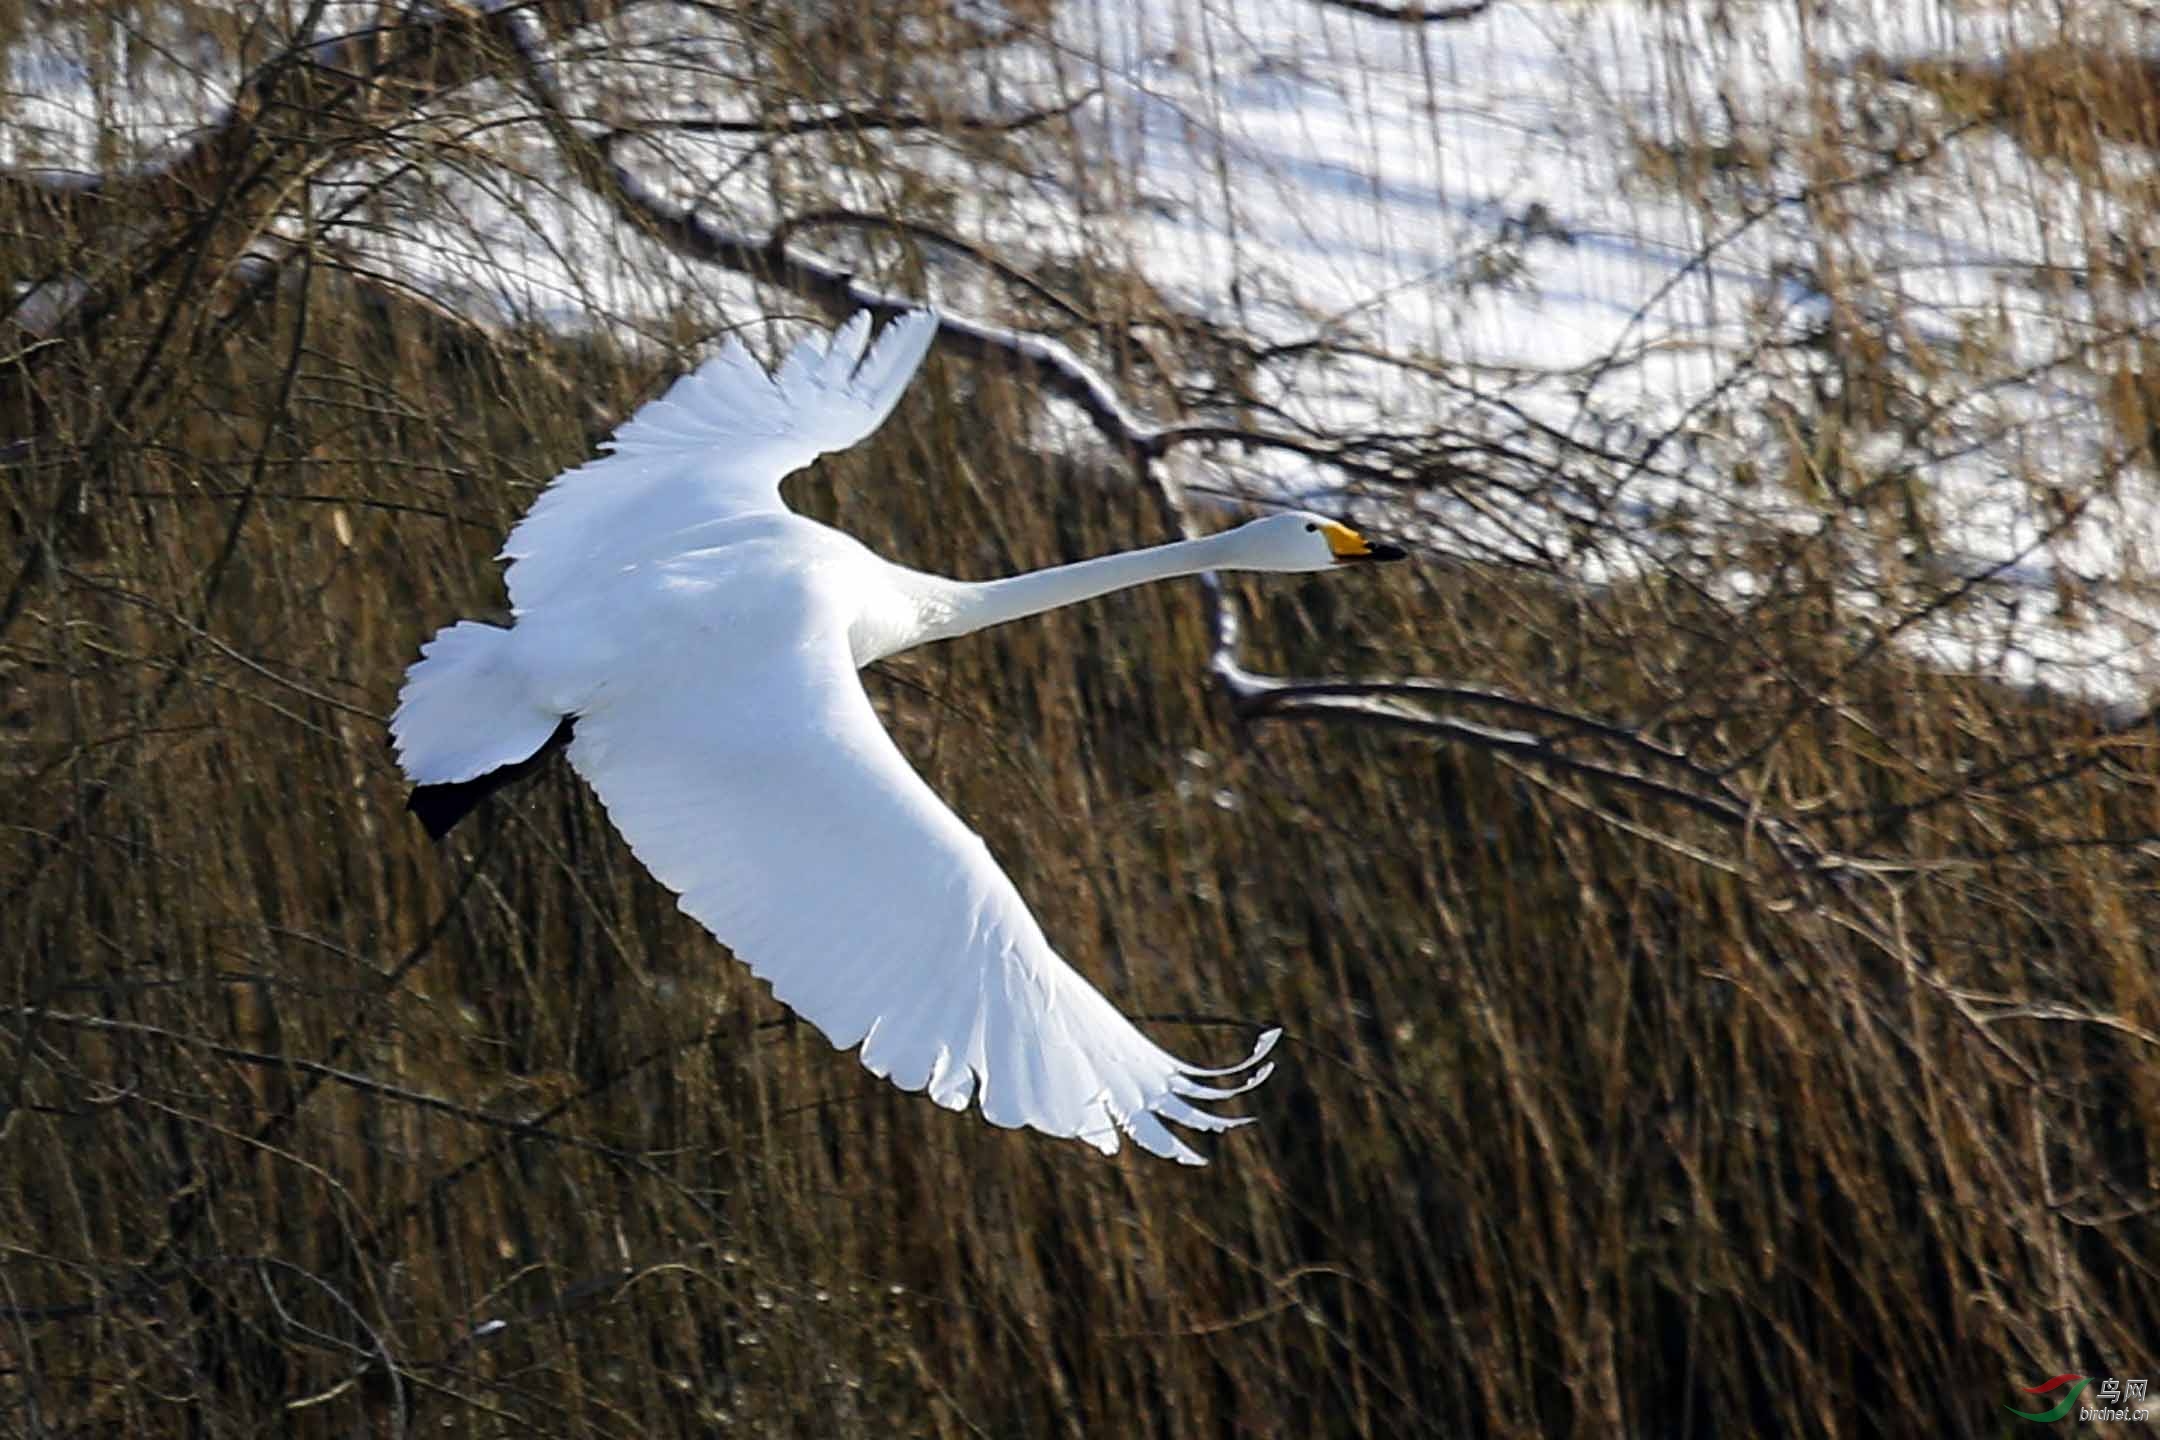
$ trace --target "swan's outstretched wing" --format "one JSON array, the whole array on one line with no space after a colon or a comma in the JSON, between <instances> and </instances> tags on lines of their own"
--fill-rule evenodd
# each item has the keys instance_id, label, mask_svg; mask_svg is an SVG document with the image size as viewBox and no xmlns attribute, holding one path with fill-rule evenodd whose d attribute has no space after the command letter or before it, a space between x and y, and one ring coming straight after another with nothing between
<instances>
[{"instance_id":1,"label":"swan's outstretched wing","mask_svg":"<svg viewBox=\"0 0 2160 1440\"><path fill-rule=\"evenodd\" d=\"M1276 1038L1271 1031L1242 1065L1214 1072L1190 1066L1155 1046L1057 954L982 840L952 813L901 755L864 694L842 636L803 635L804 644L774 647L769 660L719 676L692 675L610 700L579 717L570 755L642 862L696 918L842 1050L860 1043L866 1068L956 1111L975 1099L992 1123L1081 1138L1111 1154L1124 1133L1160 1156L1205 1163L1164 1121L1215 1132L1245 1122L1212 1114L1191 1102L1224 1099L1260 1082L1272 1067L1262 1065L1235 1088L1209 1087L1194 1077L1237 1074L1255 1066Z\"/></svg>"},{"instance_id":2,"label":"swan's outstretched wing","mask_svg":"<svg viewBox=\"0 0 2160 1440\"><path fill-rule=\"evenodd\" d=\"M514 610L531 610L569 579L608 571L677 548L670 539L697 525L752 511L781 509L781 481L822 454L848 448L874 432L896 405L936 337L938 318L926 310L911 312L889 324L866 356L872 315L860 311L831 336L805 339L773 376L736 340L639 410L603 445L613 453L557 476L507 538L500 557L512 561L506 577Z\"/></svg>"}]
</instances>

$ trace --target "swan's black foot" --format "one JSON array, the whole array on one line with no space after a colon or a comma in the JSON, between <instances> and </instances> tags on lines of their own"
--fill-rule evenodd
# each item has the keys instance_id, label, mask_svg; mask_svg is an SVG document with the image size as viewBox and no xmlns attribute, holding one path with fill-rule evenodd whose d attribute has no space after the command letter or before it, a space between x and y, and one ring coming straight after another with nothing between
<instances>
[{"instance_id":1,"label":"swan's black foot","mask_svg":"<svg viewBox=\"0 0 2160 1440\"><path fill-rule=\"evenodd\" d=\"M527 777L570 742L574 731L573 717L564 717L548 740L531 756L465 781L416 786L408 798L407 809L417 816L431 837L439 840L488 796Z\"/></svg>"}]
</instances>

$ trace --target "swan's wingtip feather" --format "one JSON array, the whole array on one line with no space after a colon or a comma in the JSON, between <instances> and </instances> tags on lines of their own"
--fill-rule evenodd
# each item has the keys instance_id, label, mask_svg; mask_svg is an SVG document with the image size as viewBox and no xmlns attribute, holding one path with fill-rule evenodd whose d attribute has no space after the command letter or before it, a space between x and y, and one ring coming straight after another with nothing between
<instances>
[{"instance_id":1,"label":"swan's wingtip feather","mask_svg":"<svg viewBox=\"0 0 2160 1440\"><path fill-rule=\"evenodd\" d=\"M911 310L886 325L854 374L853 387L872 407L887 411L910 382L933 345L942 323L937 311L928 307Z\"/></svg>"},{"instance_id":2,"label":"swan's wingtip feather","mask_svg":"<svg viewBox=\"0 0 2160 1440\"><path fill-rule=\"evenodd\" d=\"M1205 1165L1207 1160L1180 1138L1152 1108L1144 1108L1122 1118L1119 1127L1145 1149L1163 1158L1174 1159L1185 1165Z\"/></svg>"},{"instance_id":3,"label":"swan's wingtip feather","mask_svg":"<svg viewBox=\"0 0 2160 1440\"><path fill-rule=\"evenodd\" d=\"M820 383L829 386L839 385L845 382L862 360L868 344L873 312L864 308L856 312L843 325L833 332L820 373Z\"/></svg>"},{"instance_id":4,"label":"swan's wingtip feather","mask_svg":"<svg viewBox=\"0 0 2160 1440\"><path fill-rule=\"evenodd\" d=\"M1265 1082L1275 1072L1275 1065L1271 1061L1261 1066L1232 1085L1222 1086L1202 1084L1183 1071L1170 1076L1169 1087L1172 1093L1184 1099L1213 1102L1236 1098L1249 1092Z\"/></svg>"},{"instance_id":5,"label":"swan's wingtip feather","mask_svg":"<svg viewBox=\"0 0 2160 1440\"><path fill-rule=\"evenodd\" d=\"M1225 1077L1243 1074L1261 1063L1276 1046L1283 1034L1282 1028L1278 1026L1265 1030L1257 1039L1253 1048L1244 1059L1232 1065L1220 1067L1203 1067L1178 1060L1175 1065L1181 1074L1188 1077Z\"/></svg>"}]
</instances>

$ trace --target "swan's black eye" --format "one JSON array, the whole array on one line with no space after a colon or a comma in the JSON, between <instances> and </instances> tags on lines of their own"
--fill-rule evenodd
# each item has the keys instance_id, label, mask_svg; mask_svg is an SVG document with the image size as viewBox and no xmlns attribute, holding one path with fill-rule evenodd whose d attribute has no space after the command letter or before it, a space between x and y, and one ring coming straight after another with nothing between
<instances>
[{"instance_id":1,"label":"swan's black eye","mask_svg":"<svg viewBox=\"0 0 2160 1440\"><path fill-rule=\"evenodd\" d=\"M1304 528L1309 532L1317 532L1320 526L1315 522L1308 522Z\"/></svg>"}]
</instances>

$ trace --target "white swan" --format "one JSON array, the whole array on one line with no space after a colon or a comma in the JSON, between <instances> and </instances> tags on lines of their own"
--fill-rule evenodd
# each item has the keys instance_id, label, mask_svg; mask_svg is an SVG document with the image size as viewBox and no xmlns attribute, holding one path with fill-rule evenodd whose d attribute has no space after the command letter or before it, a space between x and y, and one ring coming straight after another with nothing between
<instances>
[{"instance_id":1,"label":"white swan","mask_svg":"<svg viewBox=\"0 0 2160 1440\"><path fill-rule=\"evenodd\" d=\"M960 582L891 565L848 536L788 511L778 490L787 474L871 434L896 404L938 331L935 315L916 311L892 323L864 359L871 317L859 313L824 346L807 340L772 377L736 342L639 412L609 441L612 454L559 476L506 541L512 628L461 622L437 633L408 672L391 730L420 815L438 835L482 795L562 743L641 862L789 1005L874 1073L958 1111L975 1099L990 1122L1083 1139L1110 1154L1126 1134L1157 1155L1205 1163L1164 1121L1215 1132L1246 1122L1199 1109L1264 1080L1271 1030L1242 1064L1218 1071L1191 1066L1154 1045L1058 956L986 846L915 773L881 725L856 674L869 661L1131 586L1212 569L1301 572L1402 555L1318 515L1278 514L1224 533L985 583ZM1253 1071L1235 1087L1201 1082Z\"/></svg>"}]
</instances>

